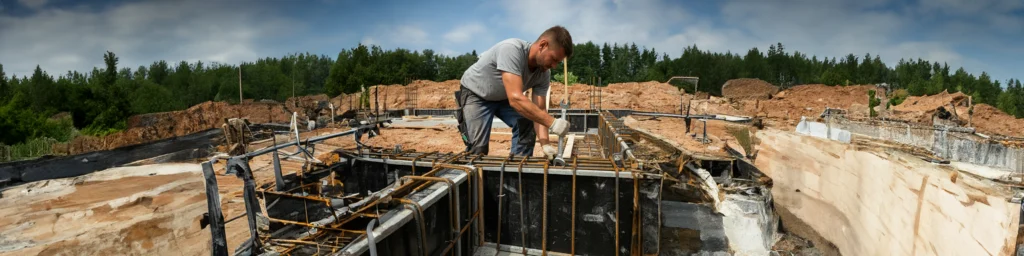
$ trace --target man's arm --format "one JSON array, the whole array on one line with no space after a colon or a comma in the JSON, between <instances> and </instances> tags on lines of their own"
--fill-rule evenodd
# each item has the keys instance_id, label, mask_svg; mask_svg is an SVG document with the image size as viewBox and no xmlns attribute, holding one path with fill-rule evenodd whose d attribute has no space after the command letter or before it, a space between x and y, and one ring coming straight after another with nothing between
<instances>
[{"instance_id":1,"label":"man's arm","mask_svg":"<svg viewBox=\"0 0 1024 256\"><path fill-rule=\"evenodd\" d=\"M534 104L523 92L524 85L521 76L507 72L502 72L502 78L510 106L524 117L532 121L545 127L550 127L553 123L555 119L551 116L547 114L546 110L542 110L539 106L544 104ZM542 133L547 134L547 128L537 130L538 136L541 130L545 131Z\"/></svg>"},{"instance_id":2,"label":"man's arm","mask_svg":"<svg viewBox=\"0 0 1024 256\"><path fill-rule=\"evenodd\" d=\"M536 133L538 137L537 141L542 145L545 145L549 143L549 132L547 127L538 122L534 122L534 126ZM545 103L547 100L546 95L532 95L533 103L540 109L544 112L547 112Z\"/></svg>"}]
</instances>

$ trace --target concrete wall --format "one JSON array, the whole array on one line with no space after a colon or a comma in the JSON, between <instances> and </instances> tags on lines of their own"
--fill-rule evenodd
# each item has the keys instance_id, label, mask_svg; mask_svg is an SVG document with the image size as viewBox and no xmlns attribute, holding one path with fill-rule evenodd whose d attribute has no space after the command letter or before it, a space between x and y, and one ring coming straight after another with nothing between
<instances>
[{"instance_id":1,"label":"concrete wall","mask_svg":"<svg viewBox=\"0 0 1024 256\"><path fill-rule=\"evenodd\" d=\"M901 123L887 122L879 123L875 124L843 121L832 122L832 125L845 129L853 133L880 139L895 141L904 144L927 149L931 149L934 143L934 130L930 127L913 126Z\"/></svg>"},{"instance_id":2,"label":"concrete wall","mask_svg":"<svg viewBox=\"0 0 1024 256\"><path fill-rule=\"evenodd\" d=\"M980 140L975 136L963 133L940 131L935 131L935 143L931 150L937 155L955 161L965 162L982 165L1006 168L1019 172L1024 172L1024 149L1008 147L995 142Z\"/></svg>"},{"instance_id":3,"label":"concrete wall","mask_svg":"<svg viewBox=\"0 0 1024 256\"><path fill-rule=\"evenodd\" d=\"M904 144L930 150L936 155L949 160L1008 169L1019 172L1024 172L1024 149L1008 147L985 139L967 132L953 131L924 126L909 125L904 123L890 122L862 123L864 122L843 121L831 122L833 127L839 127L853 133L879 139L894 141Z\"/></svg>"},{"instance_id":4,"label":"concrete wall","mask_svg":"<svg viewBox=\"0 0 1024 256\"><path fill-rule=\"evenodd\" d=\"M949 177L952 171L949 167L933 165L910 155L896 153L857 151L853 145L776 130L764 130L757 133L761 150L754 164L774 181L772 192L777 208L784 213L781 225L785 227L802 222L809 230L792 231L803 236L817 236L829 242L843 255L1010 255L1014 250L1021 205L1007 202L1011 192L990 183L961 175L955 182Z\"/></svg>"}]
</instances>

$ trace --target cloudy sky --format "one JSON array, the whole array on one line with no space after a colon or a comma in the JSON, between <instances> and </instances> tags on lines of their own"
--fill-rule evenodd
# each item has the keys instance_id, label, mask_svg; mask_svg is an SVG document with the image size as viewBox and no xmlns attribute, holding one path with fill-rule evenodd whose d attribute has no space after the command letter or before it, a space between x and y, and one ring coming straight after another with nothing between
<instances>
[{"instance_id":1,"label":"cloudy sky","mask_svg":"<svg viewBox=\"0 0 1024 256\"><path fill-rule=\"evenodd\" d=\"M136 67L158 60L236 63L297 52L308 52L335 57L340 49L349 48L361 42L389 48L430 49L447 54L482 51L501 39L515 37L531 40L548 27L559 23L568 28L577 42L637 43L677 57L685 46L695 44L702 49L745 53L751 47L763 48L780 41L788 51L797 50L810 55L827 56L878 54L892 66L901 58L919 58L948 63L977 74L987 70L996 79L1024 78L1024 0L935 0L909 1L867 0L793 0L773 1L751 0L610 0L384 1L338 0L296 1L254 1L232 0L189 1L160 1L0 0L0 62L8 74L28 75L37 64L49 72L59 74L71 70L86 70L102 65L102 54L109 49L120 57L121 66Z\"/></svg>"}]
</instances>

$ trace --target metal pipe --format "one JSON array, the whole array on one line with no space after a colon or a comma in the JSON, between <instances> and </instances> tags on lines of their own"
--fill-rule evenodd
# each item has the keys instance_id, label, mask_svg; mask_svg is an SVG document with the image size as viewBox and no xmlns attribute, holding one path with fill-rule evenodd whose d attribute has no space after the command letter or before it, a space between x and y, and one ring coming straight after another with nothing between
<instances>
[{"instance_id":1,"label":"metal pipe","mask_svg":"<svg viewBox=\"0 0 1024 256\"><path fill-rule=\"evenodd\" d=\"M376 224L377 220L375 219L371 219L367 226L366 233L369 251L370 256L377 256L376 246L376 242L374 238L373 233L374 225Z\"/></svg>"},{"instance_id":2,"label":"metal pipe","mask_svg":"<svg viewBox=\"0 0 1024 256\"><path fill-rule=\"evenodd\" d=\"M302 144L302 141L294 141L286 143L275 145L271 147L265 148L245 154L245 155L236 156L235 158L243 158L247 159L250 158L288 147ZM373 124L361 126L361 127L338 133L319 136L307 139L305 143L313 143L329 139L347 135L354 134L358 129L363 128L372 128Z\"/></svg>"}]
</instances>

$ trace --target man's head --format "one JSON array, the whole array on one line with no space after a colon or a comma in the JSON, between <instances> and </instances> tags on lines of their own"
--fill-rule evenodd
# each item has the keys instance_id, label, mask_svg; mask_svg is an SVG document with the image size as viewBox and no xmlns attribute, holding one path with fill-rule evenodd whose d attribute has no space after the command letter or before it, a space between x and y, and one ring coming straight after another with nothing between
<instances>
[{"instance_id":1,"label":"man's head","mask_svg":"<svg viewBox=\"0 0 1024 256\"><path fill-rule=\"evenodd\" d=\"M573 42L570 34L563 26L554 26L542 33L534 43L535 47L537 47L536 54L533 59L536 65L545 69L551 69L555 67L564 59L571 56L573 52Z\"/></svg>"}]
</instances>

